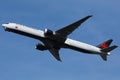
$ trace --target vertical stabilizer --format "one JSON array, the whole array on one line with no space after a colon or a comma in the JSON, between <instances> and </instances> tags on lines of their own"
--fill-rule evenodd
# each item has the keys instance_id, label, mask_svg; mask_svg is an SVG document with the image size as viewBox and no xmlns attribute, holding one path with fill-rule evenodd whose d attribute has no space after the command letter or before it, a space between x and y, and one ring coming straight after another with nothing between
<instances>
[{"instance_id":1,"label":"vertical stabilizer","mask_svg":"<svg viewBox=\"0 0 120 80\"><path fill-rule=\"evenodd\" d=\"M98 47L102 49L108 48L112 42L114 40L110 39L102 43L97 46Z\"/></svg>"}]
</instances>

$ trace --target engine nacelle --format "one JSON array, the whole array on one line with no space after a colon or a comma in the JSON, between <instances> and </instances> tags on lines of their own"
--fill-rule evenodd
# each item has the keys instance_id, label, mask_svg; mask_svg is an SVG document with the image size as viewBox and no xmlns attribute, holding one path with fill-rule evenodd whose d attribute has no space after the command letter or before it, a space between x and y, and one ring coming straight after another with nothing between
<instances>
[{"instance_id":1,"label":"engine nacelle","mask_svg":"<svg viewBox=\"0 0 120 80\"><path fill-rule=\"evenodd\" d=\"M46 29L44 31L44 35L47 36L52 36L54 33L52 30Z\"/></svg>"},{"instance_id":2,"label":"engine nacelle","mask_svg":"<svg viewBox=\"0 0 120 80\"><path fill-rule=\"evenodd\" d=\"M35 45L37 46L35 48L38 50L44 51L42 50L47 50L47 48L43 45L39 43Z\"/></svg>"}]
</instances>

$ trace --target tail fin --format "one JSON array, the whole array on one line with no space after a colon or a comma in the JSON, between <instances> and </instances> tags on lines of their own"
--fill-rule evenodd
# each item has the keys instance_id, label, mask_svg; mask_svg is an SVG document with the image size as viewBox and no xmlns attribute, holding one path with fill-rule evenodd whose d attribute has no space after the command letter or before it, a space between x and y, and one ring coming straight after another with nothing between
<instances>
[{"instance_id":1,"label":"tail fin","mask_svg":"<svg viewBox=\"0 0 120 80\"><path fill-rule=\"evenodd\" d=\"M105 48L101 50L101 51L104 53L99 56L101 56L103 60L107 61L107 57L108 53L118 47L118 46L115 45L107 48Z\"/></svg>"},{"instance_id":2,"label":"tail fin","mask_svg":"<svg viewBox=\"0 0 120 80\"><path fill-rule=\"evenodd\" d=\"M112 42L114 40L110 39L102 43L97 46L98 47L102 49L108 48Z\"/></svg>"}]
</instances>

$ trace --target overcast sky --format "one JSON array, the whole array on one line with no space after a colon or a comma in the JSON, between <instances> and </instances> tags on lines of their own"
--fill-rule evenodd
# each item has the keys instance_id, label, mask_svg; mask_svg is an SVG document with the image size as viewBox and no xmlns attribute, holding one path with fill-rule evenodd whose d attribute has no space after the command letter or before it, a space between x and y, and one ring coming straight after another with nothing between
<instances>
[{"instance_id":1,"label":"overcast sky","mask_svg":"<svg viewBox=\"0 0 120 80\"><path fill-rule=\"evenodd\" d=\"M120 79L120 51L119 53L120 48L119 47L113 51L111 52L111 56L108 56L108 61L106 62L101 59L100 56L94 55L83 54L83 53L67 49L61 49L60 54L62 61L63 62L59 62L55 60L51 54L47 51L39 51L35 49L35 45L40 42L40 41L29 38L19 35L12 33L5 32L3 28L1 26L0 31L0 37L1 35L0 42L0 80L116 80ZM97 45L104 41L109 39L113 39L114 40L113 44L120 45L120 1L118 0L0 0L0 26L4 23L11 22L13 22L25 25L33 28L40 29L44 30L46 28L50 29L54 31L58 29L66 26L88 15L94 15L90 19L83 23L73 34L69 35L69 38L88 43L93 45Z\"/></svg>"}]
</instances>

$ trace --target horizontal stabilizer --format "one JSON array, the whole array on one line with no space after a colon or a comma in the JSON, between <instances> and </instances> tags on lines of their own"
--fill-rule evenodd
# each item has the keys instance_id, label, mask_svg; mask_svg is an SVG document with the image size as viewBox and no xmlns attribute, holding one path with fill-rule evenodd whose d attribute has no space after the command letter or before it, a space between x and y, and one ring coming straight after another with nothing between
<instances>
[{"instance_id":1,"label":"horizontal stabilizer","mask_svg":"<svg viewBox=\"0 0 120 80\"><path fill-rule=\"evenodd\" d=\"M101 50L103 52L109 52L118 47L118 46L115 45Z\"/></svg>"},{"instance_id":2,"label":"horizontal stabilizer","mask_svg":"<svg viewBox=\"0 0 120 80\"><path fill-rule=\"evenodd\" d=\"M107 61L107 57L108 53L118 47L118 46L115 45L107 48L105 48L101 50L104 54L102 54L100 55L103 60L106 61Z\"/></svg>"}]
</instances>

